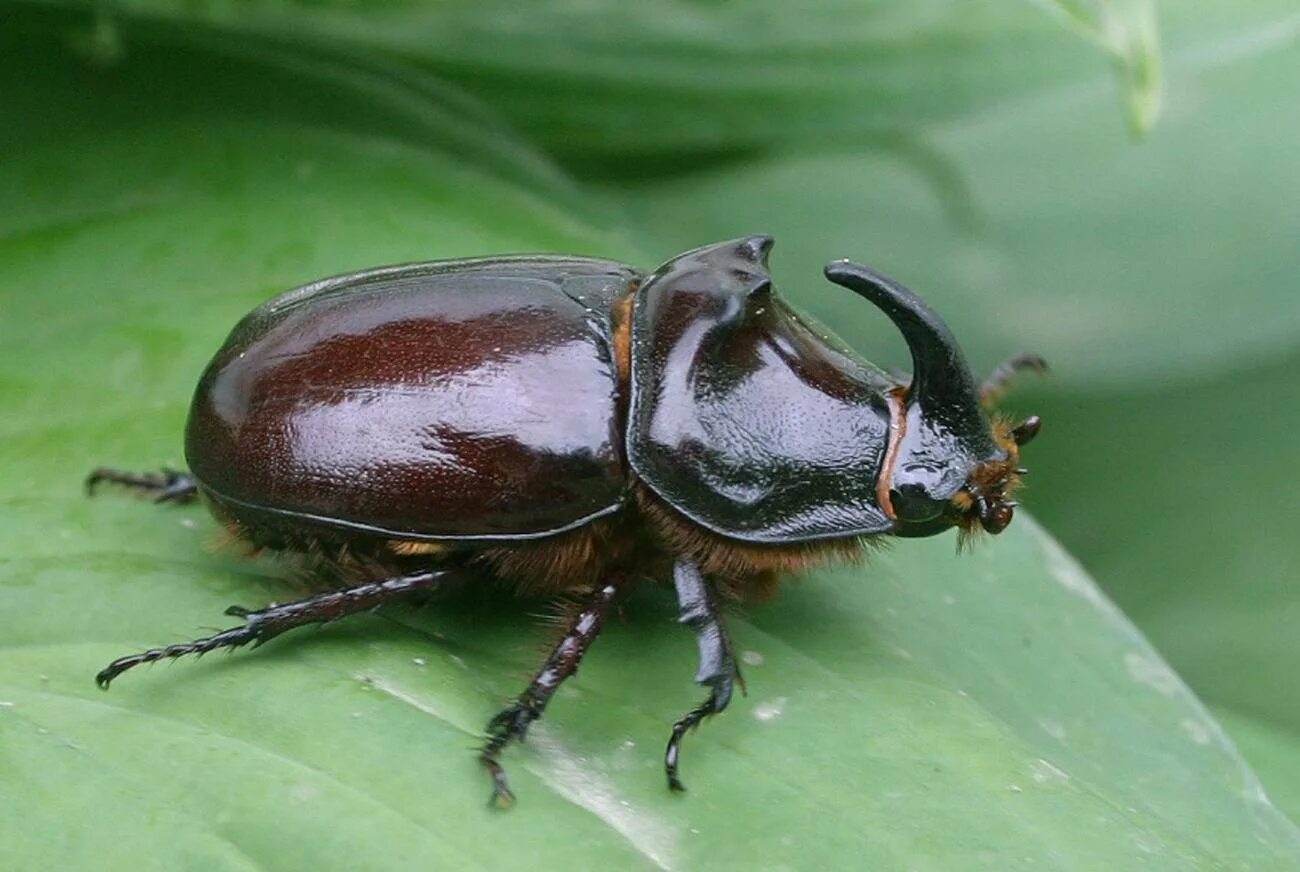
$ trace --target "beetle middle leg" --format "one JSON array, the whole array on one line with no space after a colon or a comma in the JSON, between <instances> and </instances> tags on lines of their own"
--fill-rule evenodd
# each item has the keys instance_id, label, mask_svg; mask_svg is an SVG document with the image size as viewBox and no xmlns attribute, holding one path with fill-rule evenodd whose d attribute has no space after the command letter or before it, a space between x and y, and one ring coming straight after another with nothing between
<instances>
[{"instance_id":1,"label":"beetle middle leg","mask_svg":"<svg viewBox=\"0 0 1300 872\"><path fill-rule=\"evenodd\" d=\"M515 801L505 771L499 761L500 755L512 741L523 740L530 725L541 716L552 695L565 679L575 674L584 655L601 630L605 618L620 589L614 584L608 583L595 590L572 616L564 634L526 690L510 705L493 717L486 728L487 741L479 757L493 780L492 804L503 809Z\"/></svg>"},{"instance_id":2,"label":"beetle middle leg","mask_svg":"<svg viewBox=\"0 0 1300 872\"><path fill-rule=\"evenodd\" d=\"M311 623L327 623L349 615L368 610L411 593L434 589L451 574L453 570L432 570L416 572L326 592L293 602L272 605L260 610L251 611L238 606L230 606L224 614L244 618L244 624L192 642L164 646L115 660L97 674L96 683L104 690L120 674L138 665L168 658L176 658L192 654L199 655L221 648L237 648L249 644L259 645L292 628Z\"/></svg>"},{"instance_id":3,"label":"beetle middle leg","mask_svg":"<svg viewBox=\"0 0 1300 872\"><path fill-rule=\"evenodd\" d=\"M674 567L674 583L679 604L679 620L695 631L699 648L699 666L695 682L711 689L705 701L674 724L665 754L665 770L670 789L677 791L686 790L678 775L681 741L687 732L699 725L708 716L719 713L728 706L736 683L744 690L744 682L727 632L710 586L694 562L682 559Z\"/></svg>"},{"instance_id":4,"label":"beetle middle leg","mask_svg":"<svg viewBox=\"0 0 1300 872\"><path fill-rule=\"evenodd\" d=\"M125 486L143 495L152 497L155 502L172 502L183 503L192 501L197 495L197 485L193 477L188 473L163 467L160 472L142 474L101 467L92 471L85 480L85 487L88 495L93 495L98 485L107 482Z\"/></svg>"}]
</instances>

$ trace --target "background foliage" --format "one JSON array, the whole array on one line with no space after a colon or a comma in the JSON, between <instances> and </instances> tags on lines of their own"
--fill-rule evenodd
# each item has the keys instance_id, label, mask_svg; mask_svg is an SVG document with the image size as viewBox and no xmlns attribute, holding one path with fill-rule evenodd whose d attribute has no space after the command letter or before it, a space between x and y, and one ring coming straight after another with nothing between
<instances>
[{"instance_id":1,"label":"background foliage","mask_svg":"<svg viewBox=\"0 0 1300 872\"><path fill-rule=\"evenodd\" d=\"M868 855L885 867L1290 868L1299 854L1300 714L1293 673L1300 660L1297 503L1284 484L1296 468L1300 310L1294 277L1300 179L1295 163L1298 14L1284 2L1196 2L1160 9L1147 2L697 3L174 3L140 0L103 6L5 5L0 43L0 469L0 866L237 868L495 866L511 862L835 866ZM903 347L881 320L816 278L826 259L849 254L901 277L945 313L981 371L1023 347L1048 354L1056 373L1012 402L1045 417L1027 500L1216 714L1217 724L1073 562L1031 520L958 559L947 541L907 543L861 569L820 573L735 624L755 693L689 741L686 798L666 796L656 767L665 725L692 704L693 648L656 590L638 597L513 765L524 803L508 817L478 808L485 786L470 753L480 724L520 683L544 634L516 606L454 604L354 621L244 657L141 674L100 695L89 675L113 655L190 634L228 605L285 597L280 568L203 550L213 528L202 512L80 497L75 483L90 465L179 463L179 432L195 375L237 315L279 290L318 276L387 262L514 250L580 251L653 264L689 246L760 230L777 235L774 269L784 291L882 363L905 364ZM1272 803L1219 729L1220 722L1248 757Z\"/></svg>"}]
</instances>

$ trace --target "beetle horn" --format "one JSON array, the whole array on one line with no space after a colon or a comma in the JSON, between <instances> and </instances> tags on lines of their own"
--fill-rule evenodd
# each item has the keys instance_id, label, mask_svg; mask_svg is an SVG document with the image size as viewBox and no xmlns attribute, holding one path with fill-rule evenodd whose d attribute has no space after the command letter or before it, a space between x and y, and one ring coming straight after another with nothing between
<instances>
[{"instance_id":1,"label":"beetle horn","mask_svg":"<svg viewBox=\"0 0 1300 872\"><path fill-rule=\"evenodd\" d=\"M908 405L919 404L929 416L945 420L954 432L977 442L985 442L992 449L988 423L979 404L978 393L970 368L946 323L918 296L897 282L861 265L841 259L826 265L825 274L830 281L850 289L871 302L888 316L904 336L913 359L913 378L908 393Z\"/></svg>"}]
</instances>

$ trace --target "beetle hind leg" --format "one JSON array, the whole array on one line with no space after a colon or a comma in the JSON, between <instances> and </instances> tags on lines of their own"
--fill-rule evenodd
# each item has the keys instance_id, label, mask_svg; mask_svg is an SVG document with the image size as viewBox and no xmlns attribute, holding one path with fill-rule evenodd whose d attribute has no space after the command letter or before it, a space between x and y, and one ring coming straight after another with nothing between
<instances>
[{"instance_id":1,"label":"beetle hind leg","mask_svg":"<svg viewBox=\"0 0 1300 872\"><path fill-rule=\"evenodd\" d=\"M97 674L96 683L105 690L118 675L140 664L190 655L201 655L220 648L238 648L250 644L258 645L288 630L305 624L330 622L345 616L372 609L386 602L414 592L428 590L438 586L452 570L416 572L327 592L289 603L275 604L254 612L235 605L227 609L225 614L243 619L245 624L191 642L164 646L115 660Z\"/></svg>"},{"instance_id":2,"label":"beetle hind leg","mask_svg":"<svg viewBox=\"0 0 1300 872\"><path fill-rule=\"evenodd\" d=\"M529 686L515 701L491 719L486 728L486 742L479 757L493 781L493 792L490 804L500 808L509 807L515 799L499 757L511 742L524 739L529 726L540 717L554 692L565 679L575 674L584 655L600 632L605 618L620 590L615 584L607 583L594 591L567 622L565 634L552 650Z\"/></svg>"},{"instance_id":3,"label":"beetle hind leg","mask_svg":"<svg viewBox=\"0 0 1300 872\"><path fill-rule=\"evenodd\" d=\"M675 723L665 753L665 771L670 789L680 792L686 790L678 775L681 742L686 734L708 717L721 712L727 707L737 683L744 692L744 684L730 639L710 588L697 566L689 560L681 560L674 566L674 581L680 609L680 622L689 626L696 632L700 663L695 681L711 690L706 700Z\"/></svg>"},{"instance_id":4,"label":"beetle hind leg","mask_svg":"<svg viewBox=\"0 0 1300 872\"><path fill-rule=\"evenodd\" d=\"M99 484L107 482L124 486L159 503L166 502L186 503L196 498L198 491L195 479L188 473L163 467L160 472L138 474L115 469L101 467L92 471L85 480L85 487L88 495L93 495Z\"/></svg>"}]
</instances>

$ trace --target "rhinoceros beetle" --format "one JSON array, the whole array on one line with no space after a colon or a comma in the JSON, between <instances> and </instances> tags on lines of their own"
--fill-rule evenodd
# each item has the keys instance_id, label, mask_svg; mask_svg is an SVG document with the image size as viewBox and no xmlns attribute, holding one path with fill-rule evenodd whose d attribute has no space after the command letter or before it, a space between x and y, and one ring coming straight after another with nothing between
<instances>
[{"instance_id":1,"label":"rhinoceros beetle","mask_svg":"<svg viewBox=\"0 0 1300 872\"><path fill-rule=\"evenodd\" d=\"M184 438L189 472L137 475L99 468L87 483L118 482L167 502L202 498L233 535L251 545L368 569L315 596L258 610L228 609L243 625L185 644L172 644L113 661L96 676L101 688L137 664L265 641L300 624L329 621L456 580L480 579L569 602L563 634L526 690L489 722L481 756L501 806L514 799L499 757L540 716L560 683L574 673L618 598L642 577L672 578L683 622L696 632L707 700L674 724L664 759L668 784L679 791L679 747L685 732L726 707L741 676L719 609L723 597L754 595L772 587L778 575L858 553L874 536L930 536L952 527L998 533L1010 523L1021 449L1039 430L1037 416L1014 426L987 418L984 408L1018 369L1043 369L1037 356L1014 357L979 387L945 322L904 286L850 261L832 261L824 275L882 309L904 335L914 363L910 380L877 369L779 297L767 270L770 237L754 236L688 251L648 274L619 262L572 256L504 256L379 268L319 281L270 300L240 321L200 378Z\"/></svg>"}]
</instances>

